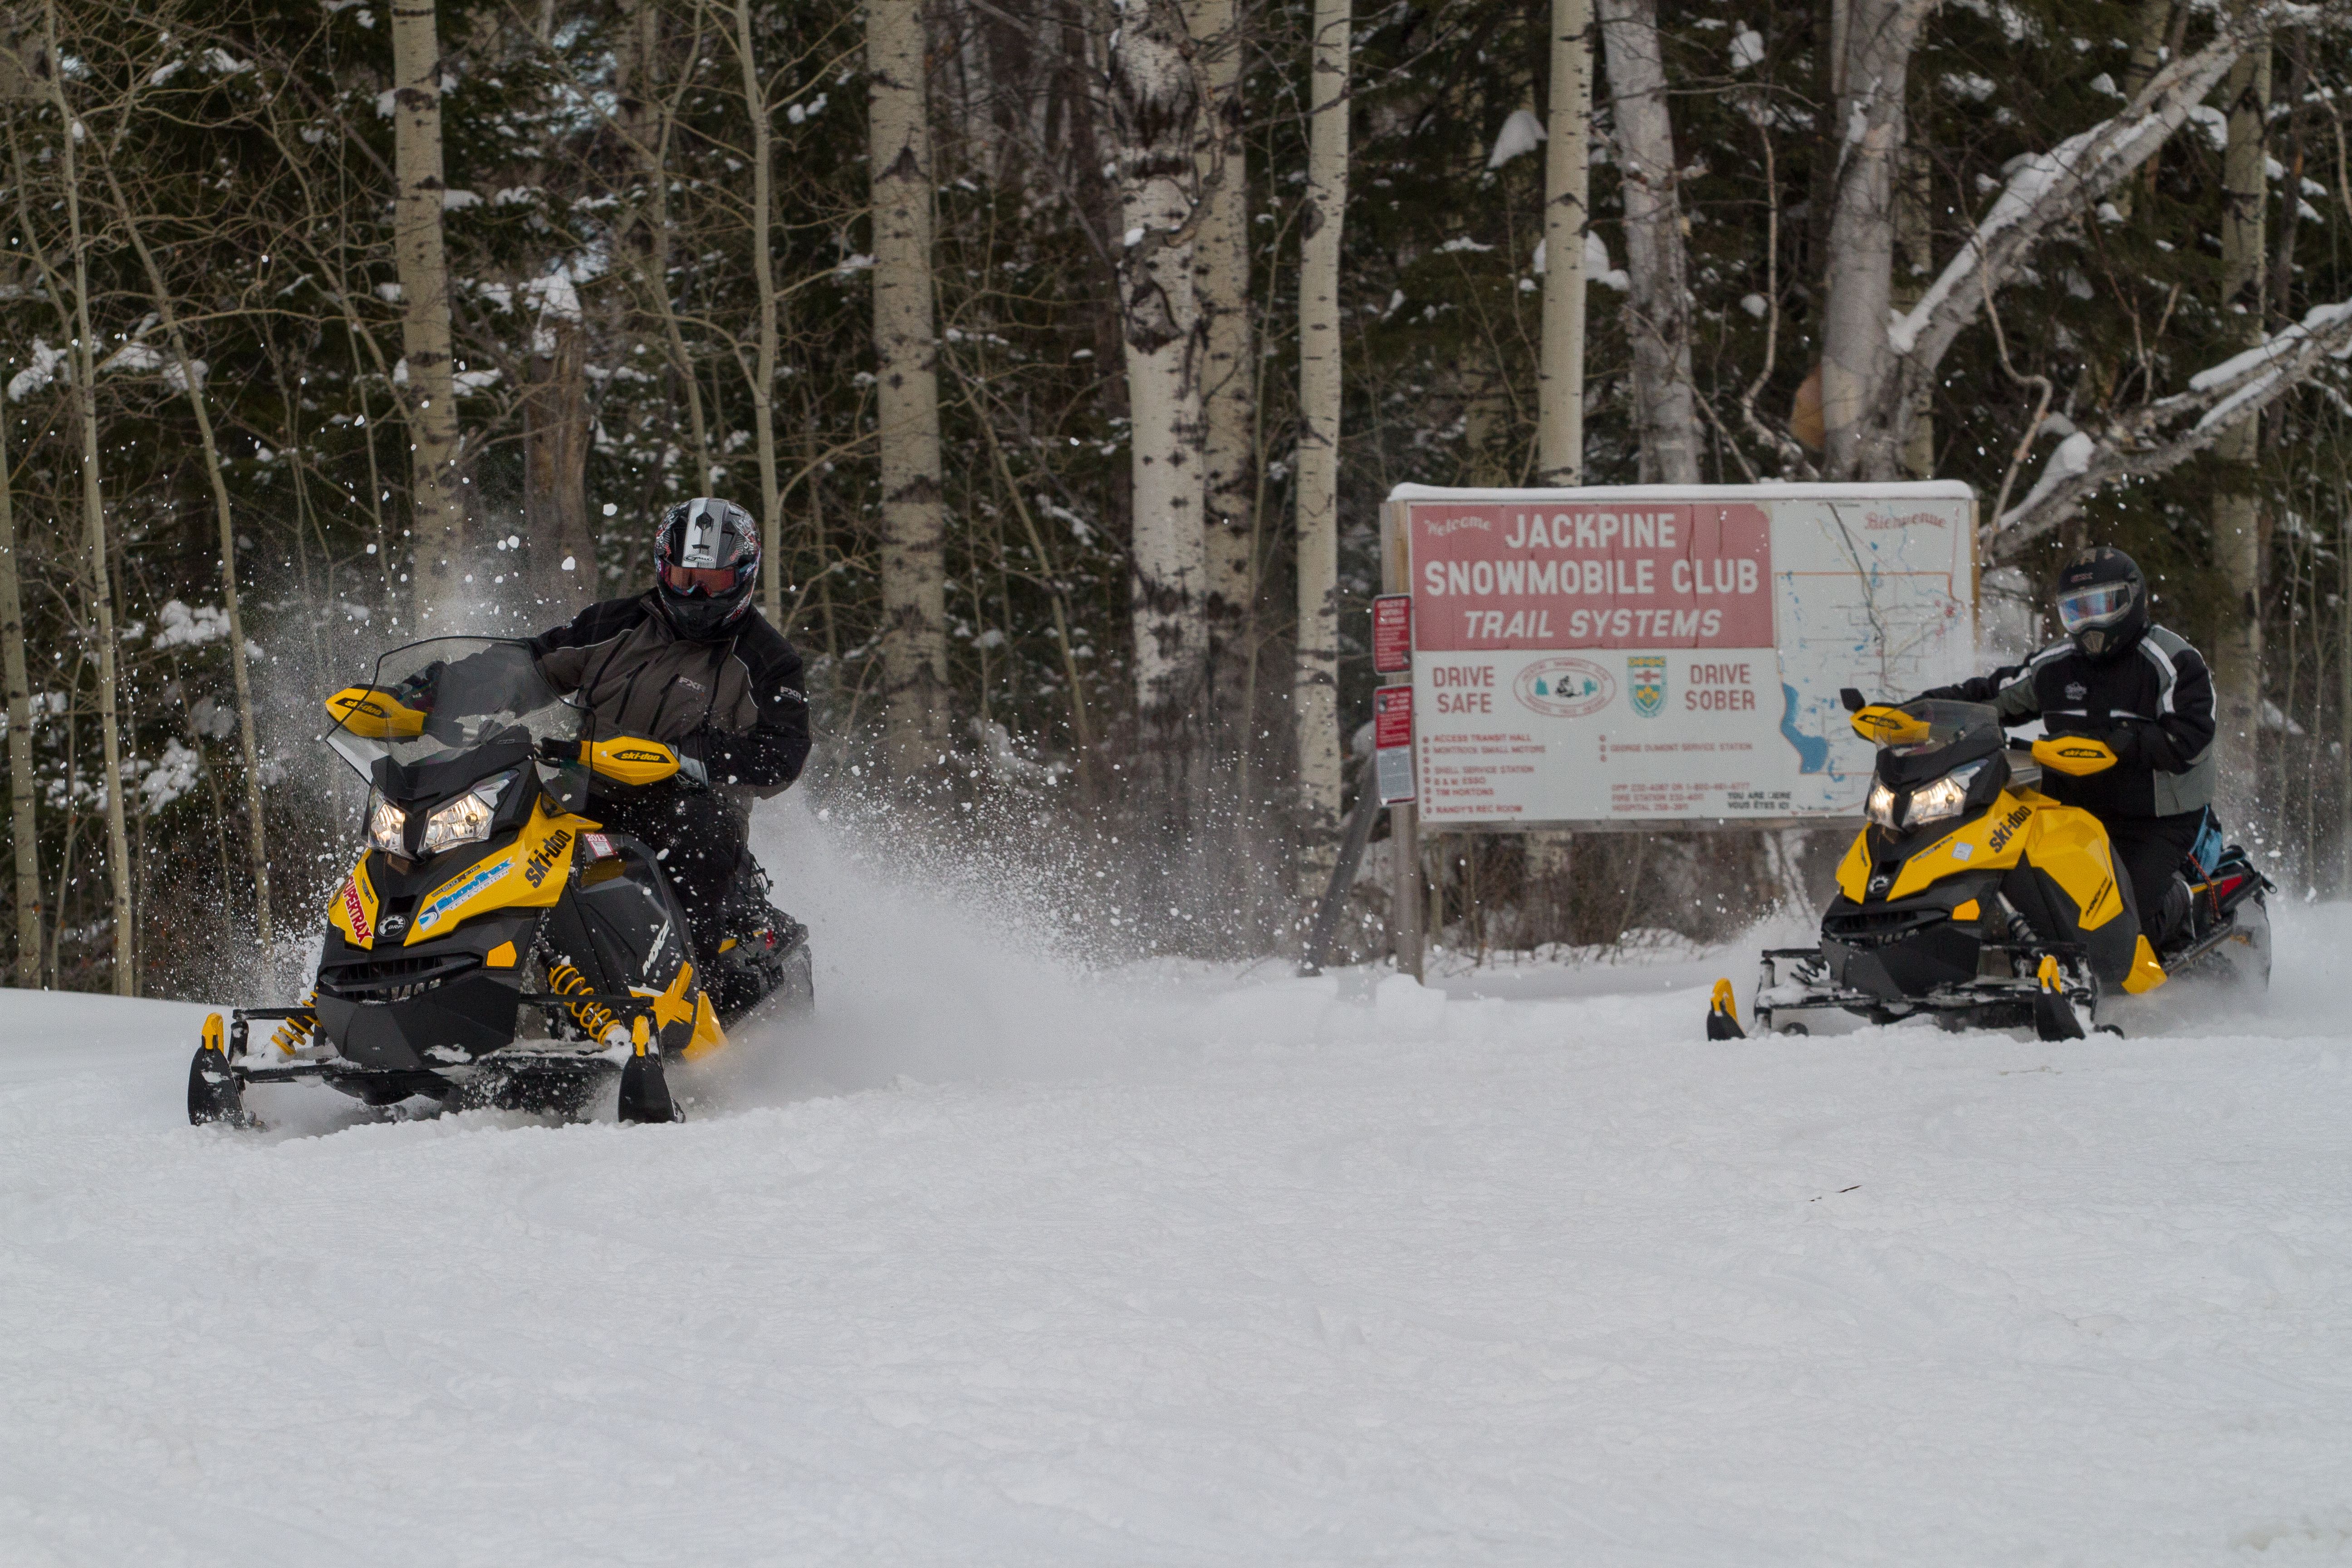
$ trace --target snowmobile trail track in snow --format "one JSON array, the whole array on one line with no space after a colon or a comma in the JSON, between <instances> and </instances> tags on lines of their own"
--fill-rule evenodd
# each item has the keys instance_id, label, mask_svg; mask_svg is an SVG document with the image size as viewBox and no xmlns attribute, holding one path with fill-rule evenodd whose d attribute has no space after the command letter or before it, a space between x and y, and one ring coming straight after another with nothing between
<instances>
[{"instance_id":1,"label":"snowmobile trail track in snow","mask_svg":"<svg viewBox=\"0 0 2352 1568\"><path fill-rule=\"evenodd\" d=\"M1689 1039L1720 954L1681 964L1474 974L1447 994L1177 967L940 999L938 1018L1060 1042L1027 1065L957 1058L838 984L818 1022L864 1079L742 1088L676 1126L556 1125L509 1113L274 1124L264 1133L186 1126L180 1100L200 1007L9 993L0 1054L0 1563L185 1564L1607 1563L1611 1564L2335 1561L2352 1523L2352 1027L2319 977L2352 931L2352 911L2286 913L2270 1012L2061 1045L1916 1026L1705 1045Z\"/></svg>"}]
</instances>

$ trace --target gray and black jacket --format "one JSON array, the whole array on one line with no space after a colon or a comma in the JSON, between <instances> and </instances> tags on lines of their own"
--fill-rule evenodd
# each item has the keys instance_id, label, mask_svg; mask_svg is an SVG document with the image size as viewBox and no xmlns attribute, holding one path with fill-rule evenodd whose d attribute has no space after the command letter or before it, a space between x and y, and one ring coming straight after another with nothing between
<instances>
[{"instance_id":1,"label":"gray and black jacket","mask_svg":"<svg viewBox=\"0 0 2352 1568\"><path fill-rule=\"evenodd\" d=\"M700 763L713 786L738 785L761 795L776 794L797 778L812 746L801 657L780 633L749 608L726 637L702 641L678 637L650 593L598 603L582 611L572 621L530 640L530 648L545 676L561 690L576 692L595 715L601 732L632 734L663 742Z\"/></svg>"},{"instance_id":2,"label":"gray and black jacket","mask_svg":"<svg viewBox=\"0 0 2352 1568\"><path fill-rule=\"evenodd\" d=\"M2158 817L2201 810L2212 802L2217 774L2215 700L2211 673L2195 647L2163 626L2152 626L2130 647L2095 663L2067 639L2042 650L2025 664L1927 692L1923 696L1992 704L2010 726L2040 718L2052 735L2079 734L2105 741L2117 752L2119 765L2083 779L2046 772L2042 787L2049 795L2107 819Z\"/></svg>"}]
</instances>

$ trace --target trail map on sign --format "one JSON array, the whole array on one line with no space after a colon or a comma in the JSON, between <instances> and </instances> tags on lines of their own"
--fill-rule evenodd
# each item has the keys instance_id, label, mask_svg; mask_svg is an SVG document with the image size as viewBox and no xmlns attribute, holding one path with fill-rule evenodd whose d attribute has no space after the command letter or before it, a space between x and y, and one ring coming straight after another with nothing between
<instances>
[{"instance_id":1,"label":"trail map on sign","mask_svg":"<svg viewBox=\"0 0 2352 1568\"><path fill-rule=\"evenodd\" d=\"M1972 492L1958 482L1873 486L1645 487L1550 491L1450 491L1403 486L1391 497L1384 539L1390 585L1411 591L1421 819L1433 827L1622 825L1702 820L1798 821L1857 814L1874 754L1852 731L1837 694L1842 686L1897 699L1973 672L1975 644Z\"/></svg>"}]
</instances>

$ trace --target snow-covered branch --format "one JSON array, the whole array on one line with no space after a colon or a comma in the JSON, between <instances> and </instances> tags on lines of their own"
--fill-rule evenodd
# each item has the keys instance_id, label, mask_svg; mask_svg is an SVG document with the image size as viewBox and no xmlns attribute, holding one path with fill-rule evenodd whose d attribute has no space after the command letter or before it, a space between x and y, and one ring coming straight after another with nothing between
<instances>
[{"instance_id":1,"label":"snow-covered branch","mask_svg":"<svg viewBox=\"0 0 2352 1568\"><path fill-rule=\"evenodd\" d=\"M2081 216L2085 207L2116 187L2164 145L2252 43L2283 23L2316 20L2321 7L2288 0L2252 0L2224 14L2206 44L2168 64L2118 114L2020 163L1970 237L1909 312L1889 323L1889 341L1915 378L1930 375L1959 332L1975 321L1990 290L2004 287L2051 230Z\"/></svg>"},{"instance_id":2,"label":"snow-covered branch","mask_svg":"<svg viewBox=\"0 0 2352 1568\"><path fill-rule=\"evenodd\" d=\"M1990 561L2007 561L2074 515L2091 494L2115 480L2150 478L2165 473L2214 443L2224 431L2263 409L2334 362L2352 360L2352 300L2315 308L2301 321L2263 343L2196 374L2184 393L2135 408L2108 420L2095 434L2078 431L2063 438L2024 499L1979 531L1979 552Z\"/></svg>"}]
</instances>

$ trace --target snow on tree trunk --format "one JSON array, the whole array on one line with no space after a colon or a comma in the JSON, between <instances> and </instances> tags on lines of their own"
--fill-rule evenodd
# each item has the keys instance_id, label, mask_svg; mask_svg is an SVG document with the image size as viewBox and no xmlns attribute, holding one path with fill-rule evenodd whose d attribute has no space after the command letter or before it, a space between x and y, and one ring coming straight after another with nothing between
<instances>
[{"instance_id":1,"label":"snow on tree trunk","mask_svg":"<svg viewBox=\"0 0 2352 1568\"><path fill-rule=\"evenodd\" d=\"M751 125L752 192L748 247L758 303L755 351L751 386L756 449L761 482L761 512L763 549L761 598L764 611L772 626L782 626L782 593L783 564L781 542L781 505L773 414L773 398L779 356L779 308L772 250L773 184L772 115L753 44L751 0L735 0L732 17L746 113Z\"/></svg>"},{"instance_id":2,"label":"snow on tree trunk","mask_svg":"<svg viewBox=\"0 0 2352 1568\"><path fill-rule=\"evenodd\" d=\"M882 659L885 751L893 775L905 777L932 767L948 744L943 516L932 283L932 154L927 115L925 30L919 0L870 0L866 27L874 250L872 279L877 382L876 405L881 491Z\"/></svg>"},{"instance_id":3,"label":"snow on tree trunk","mask_svg":"<svg viewBox=\"0 0 2352 1568\"><path fill-rule=\"evenodd\" d=\"M1203 205L1194 247L1197 298L1206 326L1203 386L1206 518L1204 604L1213 737L1219 751L1230 759L1247 751L1255 593L1256 361L1251 312L1247 190L1241 81L1244 53L1234 0L1191 0L1188 28L1200 47L1207 95L1195 153Z\"/></svg>"},{"instance_id":4,"label":"snow on tree trunk","mask_svg":"<svg viewBox=\"0 0 2352 1568\"><path fill-rule=\"evenodd\" d=\"M1870 417L1888 386L1895 361L1888 335L1895 220L1895 175L1906 136L1905 97L1908 66L1921 24L1934 0L1849 0L1843 30L1843 52L1834 124L1843 139L1829 237L1821 396L1825 435L1824 478L1885 479L1899 477L1903 452L1888 424Z\"/></svg>"},{"instance_id":5,"label":"snow on tree trunk","mask_svg":"<svg viewBox=\"0 0 2352 1568\"><path fill-rule=\"evenodd\" d=\"M433 4L399 0L391 6L395 153L394 259L404 301L402 342L406 383L401 402L410 434L416 620L428 634L452 631L462 567L464 510L457 469L461 445L453 378L449 285L443 235L445 185L441 115L441 58Z\"/></svg>"},{"instance_id":6,"label":"snow on tree trunk","mask_svg":"<svg viewBox=\"0 0 2352 1568\"><path fill-rule=\"evenodd\" d=\"M1692 382L1687 251L1682 226L1671 114L1657 24L1656 0L1601 0L1600 14L1614 115L1616 148L1622 178L1630 321L1640 477L1643 482L1698 483L1700 442Z\"/></svg>"},{"instance_id":7,"label":"snow on tree trunk","mask_svg":"<svg viewBox=\"0 0 2352 1568\"><path fill-rule=\"evenodd\" d=\"M1109 87L1116 132L1120 222L1118 279L1123 348L1129 401L1132 531L1130 596L1139 751L1171 805L1179 804L1200 750L1199 714L1206 670L1207 639L1203 613L1205 479L1203 401L1206 331L1194 279L1194 208L1199 184L1193 141L1201 101L1185 19L1174 0L1135 0L1122 15L1110 58Z\"/></svg>"},{"instance_id":8,"label":"snow on tree trunk","mask_svg":"<svg viewBox=\"0 0 2352 1568\"><path fill-rule=\"evenodd\" d=\"M2262 533L2255 468L2261 420L2252 414L2226 428L2213 445L2221 469L2213 501L2213 551L2223 590L2221 630L2212 648L2224 807L2241 821L2252 817L2258 786L2263 649L2259 606L2263 585ZM2263 341L2264 226L2266 138L2264 123L2270 100L2271 50L2265 42L2237 61L2224 88L2228 117L2222 184L2221 307L2226 332L2245 348L2258 347Z\"/></svg>"},{"instance_id":9,"label":"snow on tree trunk","mask_svg":"<svg viewBox=\"0 0 2352 1568\"><path fill-rule=\"evenodd\" d=\"M1342 793L1341 754L1337 700L1338 652L1338 479L1342 396L1339 267L1346 204L1349 122L1348 92L1351 22L1349 0L1316 0L1310 85L1311 115L1299 284L1300 368L1296 525L1297 603L1293 702L1297 769L1297 893L1307 898L1321 892L1336 859Z\"/></svg>"},{"instance_id":10,"label":"snow on tree trunk","mask_svg":"<svg viewBox=\"0 0 2352 1568\"><path fill-rule=\"evenodd\" d=\"M1548 485L1573 485L1582 481L1583 353L1586 312L1584 257L1590 221L1588 139L1591 88L1590 0L1553 0L1550 63L1549 129L1547 153L1544 245L1546 263L1538 357L1538 482Z\"/></svg>"}]
</instances>

